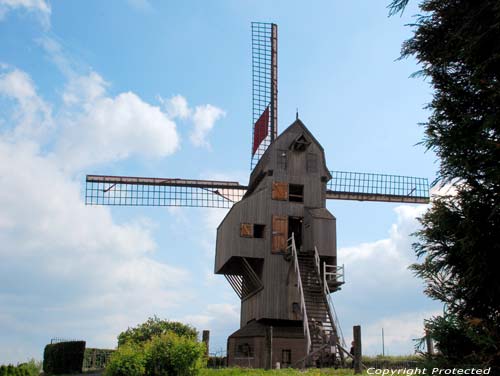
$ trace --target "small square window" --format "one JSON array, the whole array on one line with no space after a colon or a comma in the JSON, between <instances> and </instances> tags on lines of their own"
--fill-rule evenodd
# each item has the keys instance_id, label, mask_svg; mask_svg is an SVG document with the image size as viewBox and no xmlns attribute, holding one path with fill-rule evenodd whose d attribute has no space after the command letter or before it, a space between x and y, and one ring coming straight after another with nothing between
<instances>
[{"instance_id":1,"label":"small square window","mask_svg":"<svg viewBox=\"0 0 500 376\"><path fill-rule=\"evenodd\" d=\"M236 350L236 357L253 357L254 355L254 347L249 343L240 343L242 344L238 344Z\"/></svg>"},{"instance_id":2,"label":"small square window","mask_svg":"<svg viewBox=\"0 0 500 376\"><path fill-rule=\"evenodd\" d=\"M251 238L254 236L253 231L253 225L251 224L245 223L241 223L240 226L240 236L242 237L246 237Z\"/></svg>"},{"instance_id":3,"label":"small square window","mask_svg":"<svg viewBox=\"0 0 500 376\"><path fill-rule=\"evenodd\" d=\"M258 224L241 223L240 226L240 235L241 237L252 238L264 238L264 234L265 226L266 225Z\"/></svg>"},{"instance_id":4,"label":"small square window","mask_svg":"<svg viewBox=\"0 0 500 376\"><path fill-rule=\"evenodd\" d=\"M259 224L254 224L253 232L254 238L264 238L264 235L265 225Z\"/></svg>"},{"instance_id":5,"label":"small square window","mask_svg":"<svg viewBox=\"0 0 500 376\"><path fill-rule=\"evenodd\" d=\"M294 202L303 202L303 195L304 185L290 184L289 187L289 194L288 192L289 197L289 201Z\"/></svg>"},{"instance_id":6,"label":"small square window","mask_svg":"<svg viewBox=\"0 0 500 376\"><path fill-rule=\"evenodd\" d=\"M287 151L285 150L279 149L281 150L277 150L277 166L279 169L286 170L287 168Z\"/></svg>"},{"instance_id":7,"label":"small square window","mask_svg":"<svg viewBox=\"0 0 500 376\"><path fill-rule=\"evenodd\" d=\"M288 184L285 182L273 182L272 187L272 199L275 200L285 201L288 200Z\"/></svg>"},{"instance_id":8,"label":"small square window","mask_svg":"<svg viewBox=\"0 0 500 376\"><path fill-rule=\"evenodd\" d=\"M291 350L289 349L283 349L282 352L282 365L286 367L291 365Z\"/></svg>"}]
</instances>

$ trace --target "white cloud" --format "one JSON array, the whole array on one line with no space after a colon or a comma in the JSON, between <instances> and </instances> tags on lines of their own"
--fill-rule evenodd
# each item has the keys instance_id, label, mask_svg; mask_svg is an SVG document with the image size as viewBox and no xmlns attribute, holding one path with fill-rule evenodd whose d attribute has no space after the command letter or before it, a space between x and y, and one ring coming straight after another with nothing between
<instances>
[{"instance_id":1,"label":"white cloud","mask_svg":"<svg viewBox=\"0 0 500 376\"><path fill-rule=\"evenodd\" d=\"M66 87L63 97L66 103L81 106L81 112L72 111L66 116L56 151L57 157L65 161L66 168L71 170L80 169L89 166L112 162L135 156L150 158L162 158L172 154L179 149L180 139L176 128L176 124L163 113L159 107L153 106L145 102L135 94L131 92L122 93L114 97L107 96L105 91L106 83L98 74L92 72L87 76L81 76L71 79Z\"/></svg>"},{"instance_id":2,"label":"white cloud","mask_svg":"<svg viewBox=\"0 0 500 376\"><path fill-rule=\"evenodd\" d=\"M192 118L193 118L194 127L190 135L190 139L194 146L198 146L209 147L210 145L207 139L208 135L214 126L215 122L219 119L225 116L225 112L219 108L216 107L209 104L205 105L199 106L196 107Z\"/></svg>"},{"instance_id":3,"label":"white cloud","mask_svg":"<svg viewBox=\"0 0 500 376\"><path fill-rule=\"evenodd\" d=\"M424 318L439 309L440 304L429 299L423 293L423 282L414 276L407 266L417 261L410 244L416 240L410 235L417 230L419 225L416 218L425 212L428 206L419 206L403 205L395 208L396 222L390 228L388 238L339 249L338 256L339 262L345 265L346 282L341 291L332 295L336 306L345 336L346 342L350 342L353 325L362 325L364 353L373 355L381 353L380 338L382 326L389 336L392 354L408 354L413 352L414 343L412 339L417 337Z\"/></svg>"},{"instance_id":4,"label":"white cloud","mask_svg":"<svg viewBox=\"0 0 500 376\"><path fill-rule=\"evenodd\" d=\"M210 353L225 351L225 346L221 345L227 342L227 336L239 328L240 318L239 303L218 303L216 304L208 304L200 313L187 315L179 319L179 321L188 323L200 330L210 330Z\"/></svg>"},{"instance_id":5,"label":"white cloud","mask_svg":"<svg viewBox=\"0 0 500 376\"><path fill-rule=\"evenodd\" d=\"M78 75L73 67L76 63L69 58L64 52L59 42L55 38L44 35L36 40L39 45L44 49L48 57L64 75L68 78L73 78Z\"/></svg>"},{"instance_id":6,"label":"white cloud","mask_svg":"<svg viewBox=\"0 0 500 376\"><path fill-rule=\"evenodd\" d=\"M455 196L457 193L457 187L460 183L459 179L454 181L455 182L443 184L438 184L430 189L431 199L432 199L443 196Z\"/></svg>"},{"instance_id":7,"label":"white cloud","mask_svg":"<svg viewBox=\"0 0 500 376\"><path fill-rule=\"evenodd\" d=\"M152 106L131 92L110 96L107 92L108 83L95 72L77 76L61 52L56 47L55 54L68 79L63 92L63 105L53 121L51 107L38 95L34 82L27 73L3 64L1 68L8 71L0 75L0 94L8 108L12 103L15 111L4 119L0 139L0 244L0 256L4 261L0 266L0 306L4 307L0 322L2 337L10 346L0 345L0 362L21 361L29 357L40 358L40 350L53 337L85 338L90 346L113 347L119 332L152 316L178 307L186 299L194 300L190 285L186 284L189 274L186 270L157 261L155 257L156 244L152 234L153 225L147 219L117 224L106 207L85 207L81 197L81 182L73 179L84 167L134 156L161 158L176 151L180 142L175 123L158 107ZM42 152L45 140L38 136L55 124L59 126L48 134L48 142L57 147L50 152Z\"/></svg>"},{"instance_id":8,"label":"white cloud","mask_svg":"<svg viewBox=\"0 0 500 376\"><path fill-rule=\"evenodd\" d=\"M376 241L369 243L365 243L352 247L347 247L339 249L339 259L347 264L356 268L354 272L362 274L367 273L373 281L380 279L380 283L388 282L393 277L395 273L406 281L413 281L414 279L407 268L415 259L411 247L412 237L410 235L418 229L418 221L415 219L422 214L426 210L426 206L415 206L403 205L394 209L397 215L397 222L390 227L389 238ZM373 268L373 262L376 262L377 268ZM392 272L388 275L387 270Z\"/></svg>"},{"instance_id":9,"label":"white cloud","mask_svg":"<svg viewBox=\"0 0 500 376\"><path fill-rule=\"evenodd\" d=\"M0 0L0 21L4 18L9 11L22 9L33 13L37 15L42 25L43 26L48 29L50 26L50 22L51 8L48 2L44 0Z\"/></svg>"},{"instance_id":10,"label":"white cloud","mask_svg":"<svg viewBox=\"0 0 500 376\"><path fill-rule=\"evenodd\" d=\"M13 69L0 75L0 98L11 100L15 102L11 116L5 119L1 119L5 125L1 131L4 135L12 139L29 139L40 140L44 138L53 126L52 113L51 107L38 95L34 84L30 76L26 73L18 69Z\"/></svg>"},{"instance_id":11,"label":"white cloud","mask_svg":"<svg viewBox=\"0 0 500 376\"><path fill-rule=\"evenodd\" d=\"M80 181L74 181L65 174L54 160L40 155L35 144L26 142L11 143L0 140L0 177L1 182L0 203L2 210L0 216L0 256L3 261L0 266L0 304L3 308L0 329L4 338L22 338L33 347L24 351L24 355L37 357L44 344L53 336L66 336L86 339L91 343L106 347L114 347L116 335L128 326L143 321L149 316L180 304L189 293L183 286L189 275L188 271L154 260L156 244L151 233L151 225L146 221L137 221L120 224L115 223L108 209L103 207L87 207L82 203ZM0 355L0 362L20 360L14 348Z\"/></svg>"},{"instance_id":12,"label":"white cloud","mask_svg":"<svg viewBox=\"0 0 500 376\"><path fill-rule=\"evenodd\" d=\"M201 105L197 106L193 109L190 108L186 99L180 95L175 95L168 99L165 99L158 95L158 99L171 119L174 119L178 118L192 122L193 126L190 132L190 140L193 145L197 147L204 147L209 148L210 144L208 140L208 137L216 122L218 120L226 115L225 111L217 107L210 104Z\"/></svg>"},{"instance_id":13,"label":"white cloud","mask_svg":"<svg viewBox=\"0 0 500 376\"><path fill-rule=\"evenodd\" d=\"M73 76L66 85L63 95L63 100L66 105L82 105L90 109L89 106L93 104L97 99L101 98L105 95L106 89L109 84L98 74L92 71L87 75Z\"/></svg>"},{"instance_id":14,"label":"white cloud","mask_svg":"<svg viewBox=\"0 0 500 376\"><path fill-rule=\"evenodd\" d=\"M373 354L382 354L382 342L381 333L383 327L384 333L385 355L405 355L414 353L415 340L424 336L424 320L440 313L440 311L422 311L420 312L413 312L396 315L387 316L367 326L363 333L363 344L364 349ZM400 349L406 349L405 353Z\"/></svg>"},{"instance_id":15,"label":"white cloud","mask_svg":"<svg viewBox=\"0 0 500 376\"><path fill-rule=\"evenodd\" d=\"M164 99L160 96L158 96L158 99L165 109L169 117L169 118L173 119L178 118L185 119L189 118L191 114L191 110L185 97L181 95L175 95L168 99Z\"/></svg>"}]
</instances>

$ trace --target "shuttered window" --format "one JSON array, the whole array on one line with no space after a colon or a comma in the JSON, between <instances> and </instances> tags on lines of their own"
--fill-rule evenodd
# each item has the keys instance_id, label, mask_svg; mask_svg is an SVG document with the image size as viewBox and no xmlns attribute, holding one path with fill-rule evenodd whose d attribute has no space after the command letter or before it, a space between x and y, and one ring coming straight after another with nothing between
<instances>
[{"instance_id":1,"label":"shuttered window","mask_svg":"<svg viewBox=\"0 0 500 376\"><path fill-rule=\"evenodd\" d=\"M287 201L288 199L288 183L282 182L273 182L272 191L272 199L274 200Z\"/></svg>"},{"instance_id":2,"label":"shuttered window","mask_svg":"<svg viewBox=\"0 0 500 376\"><path fill-rule=\"evenodd\" d=\"M253 236L253 224L243 223L241 223L240 226L240 236L243 237L247 237L252 238Z\"/></svg>"},{"instance_id":3,"label":"shuttered window","mask_svg":"<svg viewBox=\"0 0 500 376\"><path fill-rule=\"evenodd\" d=\"M241 237L254 238L264 238L265 230L265 225L259 224L240 223L240 235Z\"/></svg>"},{"instance_id":4,"label":"shuttered window","mask_svg":"<svg viewBox=\"0 0 500 376\"><path fill-rule=\"evenodd\" d=\"M272 252L275 253L285 252L287 247L288 225L288 217L284 216L279 216L273 215L272 220Z\"/></svg>"}]
</instances>

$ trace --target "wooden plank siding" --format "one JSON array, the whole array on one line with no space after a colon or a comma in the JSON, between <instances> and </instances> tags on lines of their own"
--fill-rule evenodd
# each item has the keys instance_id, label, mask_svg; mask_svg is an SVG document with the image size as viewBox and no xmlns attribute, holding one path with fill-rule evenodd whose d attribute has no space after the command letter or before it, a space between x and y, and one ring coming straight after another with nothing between
<instances>
[{"instance_id":1,"label":"wooden plank siding","mask_svg":"<svg viewBox=\"0 0 500 376\"><path fill-rule=\"evenodd\" d=\"M333 216L326 218L317 218L319 215L310 215L310 209L321 209L329 213L326 208L326 183L331 176L326 166L323 149L299 120L283 132L268 149L252 173L248 186L253 188L247 196L233 206L219 226L217 232L215 272L223 274L225 265L231 265L231 257L242 257L262 260L261 278L264 288L253 296L242 300L240 325L243 327L253 320L269 319L280 320L301 320L300 314L293 310L294 304L299 302L296 277L283 253L286 249L288 236L288 217L305 218L302 231L304 243L309 235L310 244L319 243L322 257L329 257L333 259L336 255L335 232L335 221ZM289 184L303 185L303 202L289 201ZM302 135L311 143L305 151L294 151L289 148L291 143ZM249 238L251 224L261 224L265 226L263 238ZM306 228L306 215L310 219ZM323 237L321 241L317 236Z\"/></svg>"}]
</instances>

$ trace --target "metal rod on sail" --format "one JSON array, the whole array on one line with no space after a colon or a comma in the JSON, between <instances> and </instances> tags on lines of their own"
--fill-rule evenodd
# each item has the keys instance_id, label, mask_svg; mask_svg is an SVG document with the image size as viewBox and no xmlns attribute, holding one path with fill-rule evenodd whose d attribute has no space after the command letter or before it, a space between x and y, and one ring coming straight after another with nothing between
<instances>
[{"instance_id":1,"label":"metal rod on sail","mask_svg":"<svg viewBox=\"0 0 500 376\"><path fill-rule=\"evenodd\" d=\"M277 68L277 29L277 25L272 23L271 36L271 120L270 124L271 132L270 131L271 144L277 136L277 124L278 102L278 95Z\"/></svg>"}]
</instances>

